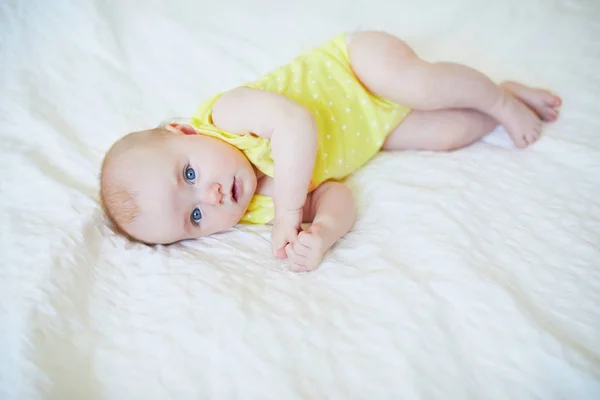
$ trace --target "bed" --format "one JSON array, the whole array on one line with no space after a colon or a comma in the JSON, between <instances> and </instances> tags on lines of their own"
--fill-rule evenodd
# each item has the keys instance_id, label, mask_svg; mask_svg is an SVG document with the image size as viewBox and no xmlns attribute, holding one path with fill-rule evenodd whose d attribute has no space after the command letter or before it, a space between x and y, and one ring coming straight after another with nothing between
<instances>
[{"instance_id":1,"label":"bed","mask_svg":"<svg viewBox=\"0 0 600 400\"><path fill-rule=\"evenodd\" d=\"M9 0L0 4L0 192L1 196L0 285L0 399L600 399L600 97L600 4L595 0L516 1L489 3L472 0L375 1L199 1ZM552 89L565 99L560 121L545 128L543 138L529 150L516 151L502 128L467 149L445 154L423 153L382 154L346 181L356 197L358 220L353 230L331 251L318 271L295 275L270 256L269 227L242 225L207 239L164 247L133 244L109 229L98 202L98 174L104 151L123 133L156 125L164 119L189 116L206 96L257 77L337 33L358 28L385 29L406 39L424 59L462 62L484 71L497 81L512 79Z\"/></svg>"}]
</instances>

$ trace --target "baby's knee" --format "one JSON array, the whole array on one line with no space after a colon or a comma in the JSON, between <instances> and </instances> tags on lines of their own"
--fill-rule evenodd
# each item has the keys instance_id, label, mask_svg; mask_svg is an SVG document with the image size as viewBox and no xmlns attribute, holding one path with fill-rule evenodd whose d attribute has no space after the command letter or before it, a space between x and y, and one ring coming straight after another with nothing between
<instances>
[{"instance_id":1,"label":"baby's knee","mask_svg":"<svg viewBox=\"0 0 600 400\"><path fill-rule=\"evenodd\" d=\"M349 49L350 53L359 54L371 54L375 53L388 54L391 52L397 57L399 56L405 58L415 57L416 55L412 48L401 39L393 35L383 31L365 30L367 31L359 31L353 34L349 41Z\"/></svg>"}]
</instances>

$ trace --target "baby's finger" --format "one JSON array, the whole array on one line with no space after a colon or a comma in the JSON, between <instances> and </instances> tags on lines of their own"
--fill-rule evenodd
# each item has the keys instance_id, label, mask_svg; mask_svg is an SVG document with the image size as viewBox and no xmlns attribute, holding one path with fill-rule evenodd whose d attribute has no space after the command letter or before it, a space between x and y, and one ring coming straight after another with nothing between
<instances>
[{"instance_id":1,"label":"baby's finger","mask_svg":"<svg viewBox=\"0 0 600 400\"><path fill-rule=\"evenodd\" d=\"M298 236L298 232L294 229L296 228L292 228L286 231L285 237L287 240L287 242L292 243L296 241L297 241Z\"/></svg>"},{"instance_id":2,"label":"baby's finger","mask_svg":"<svg viewBox=\"0 0 600 400\"><path fill-rule=\"evenodd\" d=\"M280 234L275 228L272 233L271 239L272 249L273 255L279 258L285 258L285 253L283 250L288 243L284 235Z\"/></svg>"},{"instance_id":3,"label":"baby's finger","mask_svg":"<svg viewBox=\"0 0 600 400\"><path fill-rule=\"evenodd\" d=\"M285 258L285 247L288 243L284 240L273 238L272 241L272 249L273 255L277 257L278 258Z\"/></svg>"},{"instance_id":4,"label":"baby's finger","mask_svg":"<svg viewBox=\"0 0 600 400\"><path fill-rule=\"evenodd\" d=\"M310 233L306 232L303 231L298 234L298 242L304 246L307 247L312 247L312 245L314 241L314 237Z\"/></svg>"},{"instance_id":5,"label":"baby's finger","mask_svg":"<svg viewBox=\"0 0 600 400\"><path fill-rule=\"evenodd\" d=\"M293 248L293 244L289 243L285 246L285 253L289 261L292 262L296 260L297 256Z\"/></svg>"},{"instance_id":6,"label":"baby's finger","mask_svg":"<svg viewBox=\"0 0 600 400\"><path fill-rule=\"evenodd\" d=\"M294 252L299 256L304 257L305 257L310 254L311 250L311 248L304 245L298 239L293 245Z\"/></svg>"},{"instance_id":7,"label":"baby's finger","mask_svg":"<svg viewBox=\"0 0 600 400\"><path fill-rule=\"evenodd\" d=\"M293 245L289 244L285 247L285 251L287 256L288 263L293 272L299 272L306 271L305 258L297 255L294 250Z\"/></svg>"},{"instance_id":8,"label":"baby's finger","mask_svg":"<svg viewBox=\"0 0 600 400\"><path fill-rule=\"evenodd\" d=\"M275 257L280 259L284 259L287 258L285 250L285 247L281 247L281 248L275 250Z\"/></svg>"},{"instance_id":9,"label":"baby's finger","mask_svg":"<svg viewBox=\"0 0 600 400\"><path fill-rule=\"evenodd\" d=\"M288 243L286 241L282 240L277 240L273 239L272 244L272 251L274 256L281 259L286 258L285 251L285 247Z\"/></svg>"},{"instance_id":10,"label":"baby's finger","mask_svg":"<svg viewBox=\"0 0 600 400\"><path fill-rule=\"evenodd\" d=\"M292 263L291 262L290 267L293 272L306 272L308 271L306 267L303 265L298 264L296 263Z\"/></svg>"},{"instance_id":11,"label":"baby's finger","mask_svg":"<svg viewBox=\"0 0 600 400\"><path fill-rule=\"evenodd\" d=\"M319 236L311 233L305 232L301 232L298 237L298 242L302 245L311 249L312 252L318 252L316 253L322 252L325 250L323 246L325 246L323 239Z\"/></svg>"}]
</instances>

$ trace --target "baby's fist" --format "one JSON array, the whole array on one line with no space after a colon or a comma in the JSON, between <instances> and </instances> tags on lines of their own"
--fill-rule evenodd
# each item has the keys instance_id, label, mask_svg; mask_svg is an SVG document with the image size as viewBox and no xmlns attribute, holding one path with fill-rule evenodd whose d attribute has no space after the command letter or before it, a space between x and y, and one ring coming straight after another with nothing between
<instances>
[{"instance_id":1,"label":"baby's fist","mask_svg":"<svg viewBox=\"0 0 600 400\"><path fill-rule=\"evenodd\" d=\"M302 210L297 210L295 211L285 212L275 219L273 226L271 239L272 243L273 254L278 258L285 258L285 248L288 244L293 243L297 240L298 233L301 229L302 215Z\"/></svg>"},{"instance_id":2,"label":"baby's fist","mask_svg":"<svg viewBox=\"0 0 600 400\"><path fill-rule=\"evenodd\" d=\"M287 245L285 249L287 257L287 261L291 269L295 272L305 272L314 270L320 265L328 248L323 237L320 233L319 227L313 226L307 231L300 232L296 241Z\"/></svg>"}]
</instances>

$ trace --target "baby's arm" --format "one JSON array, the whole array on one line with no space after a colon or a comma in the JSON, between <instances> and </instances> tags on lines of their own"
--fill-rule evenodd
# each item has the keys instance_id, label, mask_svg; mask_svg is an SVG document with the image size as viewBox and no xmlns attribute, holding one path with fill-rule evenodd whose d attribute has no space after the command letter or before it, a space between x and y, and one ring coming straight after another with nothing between
<instances>
[{"instance_id":1,"label":"baby's arm","mask_svg":"<svg viewBox=\"0 0 600 400\"><path fill-rule=\"evenodd\" d=\"M315 162L317 147L317 130L314 117L307 109L279 94L247 88L236 88L222 95L213 107L213 121L220 128L236 134L245 134L252 133L271 140L271 146L274 162L274 189L275 217L272 238L274 253L283 258L286 243L295 243L302 219L303 208L306 201L307 193Z\"/></svg>"},{"instance_id":2,"label":"baby's arm","mask_svg":"<svg viewBox=\"0 0 600 400\"><path fill-rule=\"evenodd\" d=\"M341 183L333 182L327 182L318 187L310 196L305 212L304 221L312 221L311 227L306 231L299 233L297 242L286 245L285 251L291 268L295 271L310 271L316 269L320 264L326 252L344 235L350 230L355 221L355 208L352 195L349 189Z\"/></svg>"}]
</instances>

